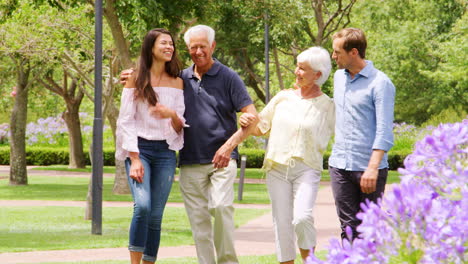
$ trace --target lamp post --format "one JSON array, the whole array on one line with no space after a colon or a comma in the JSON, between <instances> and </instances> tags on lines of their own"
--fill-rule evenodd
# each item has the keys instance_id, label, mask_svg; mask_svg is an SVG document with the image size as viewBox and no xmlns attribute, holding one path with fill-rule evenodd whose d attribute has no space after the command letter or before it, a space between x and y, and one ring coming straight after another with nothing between
<instances>
[{"instance_id":1,"label":"lamp post","mask_svg":"<svg viewBox=\"0 0 468 264\"><path fill-rule=\"evenodd\" d=\"M94 110L92 155L92 234L98 235L102 235L102 204L103 174L103 149L102 151L103 144L102 139L103 135L102 106L102 22L102 0L96 0L95 3L95 76L94 80L95 88Z\"/></svg>"},{"instance_id":2,"label":"lamp post","mask_svg":"<svg viewBox=\"0 0 468 264\"><path fill-rule=\"evenodd\" d=\"M268 11L265 11L265 16L264 14L265 20L264 40L265 42L265 104L269 103L270 98L269 83L269 32L268 15Z\"/></svg>"}]
</instances>

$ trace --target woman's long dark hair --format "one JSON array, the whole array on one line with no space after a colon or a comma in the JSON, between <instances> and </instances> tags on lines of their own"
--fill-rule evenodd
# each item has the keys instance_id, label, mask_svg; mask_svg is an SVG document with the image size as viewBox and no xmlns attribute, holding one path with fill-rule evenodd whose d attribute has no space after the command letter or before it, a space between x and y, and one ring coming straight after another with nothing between
<instances>
[{"instance_id":1,"label":"woman's long dark hair","mask_svg":"<svg viewBox=\"0 0 468 264\"><path fill-rule=\"evenodd\" d=\"M173 55L171 61L165 62L165 70L170 76L175 77L179 76L181 65L177 55L174 39L171 33L165 29L160 28L156 28L149 31L144 38L141 50L141 54L138 62L137 71L136 83L135 100L141 99L141 100L145 101L146 99L149 104L155 106L158 100L157 95L153 89L151 85L151 75L150 71L153 61L153 52L152 52L154 44L158 37L162 34L166 34L170 36L173 42L174 50Z\"/></svg>"}]
</instances>

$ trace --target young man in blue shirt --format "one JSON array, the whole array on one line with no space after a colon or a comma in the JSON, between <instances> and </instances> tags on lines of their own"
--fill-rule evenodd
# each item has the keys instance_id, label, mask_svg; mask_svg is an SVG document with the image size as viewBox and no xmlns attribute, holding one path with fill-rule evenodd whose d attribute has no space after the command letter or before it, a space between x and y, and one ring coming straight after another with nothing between
<instances>
[{"instance_id":1,"label":"young man in blue shirt","mask_svg":"<svg viewBox=\"0 0 468 264\"><path fill-rule=\"evenodd\" d=\"M335 140L329 162L333 193L342 231L341 235L342 239L346 238L345 230L347 226L352 228L354 240L358 235L356 228L361 222L356 216L360 209L360 204L367 200L375 202L383 195L385 187L388 171L387 153L393 145L393 116L394 110L395 88L390 79L382 72L376 69L371 61L365 60L365 54L367 43L363 30L354 28L345 28L333 35L333 52L332 57L336 62L339 68L334 75L334 98L336 109Z\"/></svg>"}]
</instances>

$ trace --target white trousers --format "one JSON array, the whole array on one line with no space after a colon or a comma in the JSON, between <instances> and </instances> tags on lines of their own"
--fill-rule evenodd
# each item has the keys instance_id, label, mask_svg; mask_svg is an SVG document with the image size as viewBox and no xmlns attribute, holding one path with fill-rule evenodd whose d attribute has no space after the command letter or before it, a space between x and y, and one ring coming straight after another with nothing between
<instances>
[{"instance_id":1,"label":"white trousers","mask_svg":"<svg viewBox=\"0 0 468 264\"><path fill-rule=\"evenodd\" d=\"M277 258L279 262L284 262L296 259L296 238L298 247L302 249L310 249L316 246L316 230L314 226L313 210L317 195L321 175L321 171L316 170L309 167L300 160L295 159L290 162L291 166L278 164L274 164L271 170L267 172L267 177L266 181L272 205L273 224L275 232Z\"/></svg>"},{"instance_id":2,"label":"white trousers","mask_svg":"<svg viewBox=\"0 0 468 264\"><path fill-rule=\"evenodd\" d=\"M182 165L180 169L180 188L186 210L192 229L192 234L196 247L198 260L200 264L237 264L238 262L234 246L234 209L233 205L234 197L234 182L237 172L237 164L236 160L231 160L226 168L219 169L215 169L212 164L202 165ZM213 226L211 220L212 216L214 220Z\"/></svg>"}]
</instances>

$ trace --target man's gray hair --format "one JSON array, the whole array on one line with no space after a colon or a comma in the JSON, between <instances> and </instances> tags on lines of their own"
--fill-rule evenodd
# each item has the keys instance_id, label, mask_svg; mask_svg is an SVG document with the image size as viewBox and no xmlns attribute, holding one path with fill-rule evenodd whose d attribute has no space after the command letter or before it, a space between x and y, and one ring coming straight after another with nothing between
<instances>
[{"instance_id":1,"label":"man's gray hair","mask_svg":"<svg viewBox=\"0 0 468 264\"><path fill-rule=\"evenodd\" d=\"M323 48L318 46L309 48L301 53L297 57L297 62L308 63L311 68L315 71L321 72L320 78L316 80L316 84L320 86L327 80L331 71L332 66L329 52Z\"/></svg>"},{"instance_id":2,"label":"man's gray hair","mask_svg":"<svg viewBox=\"0 0 468 264\"><path fill-rule=\"evenodd\" d=\"M206 36L208 40L210 47L215 39L215 33L214 29L208 26L204 25L198 25L190 28L185 32L184 36L184 40L187 46L190 44L190 39L191 37L200 33L203 32Z\"/></svg>"}]
</instances>

